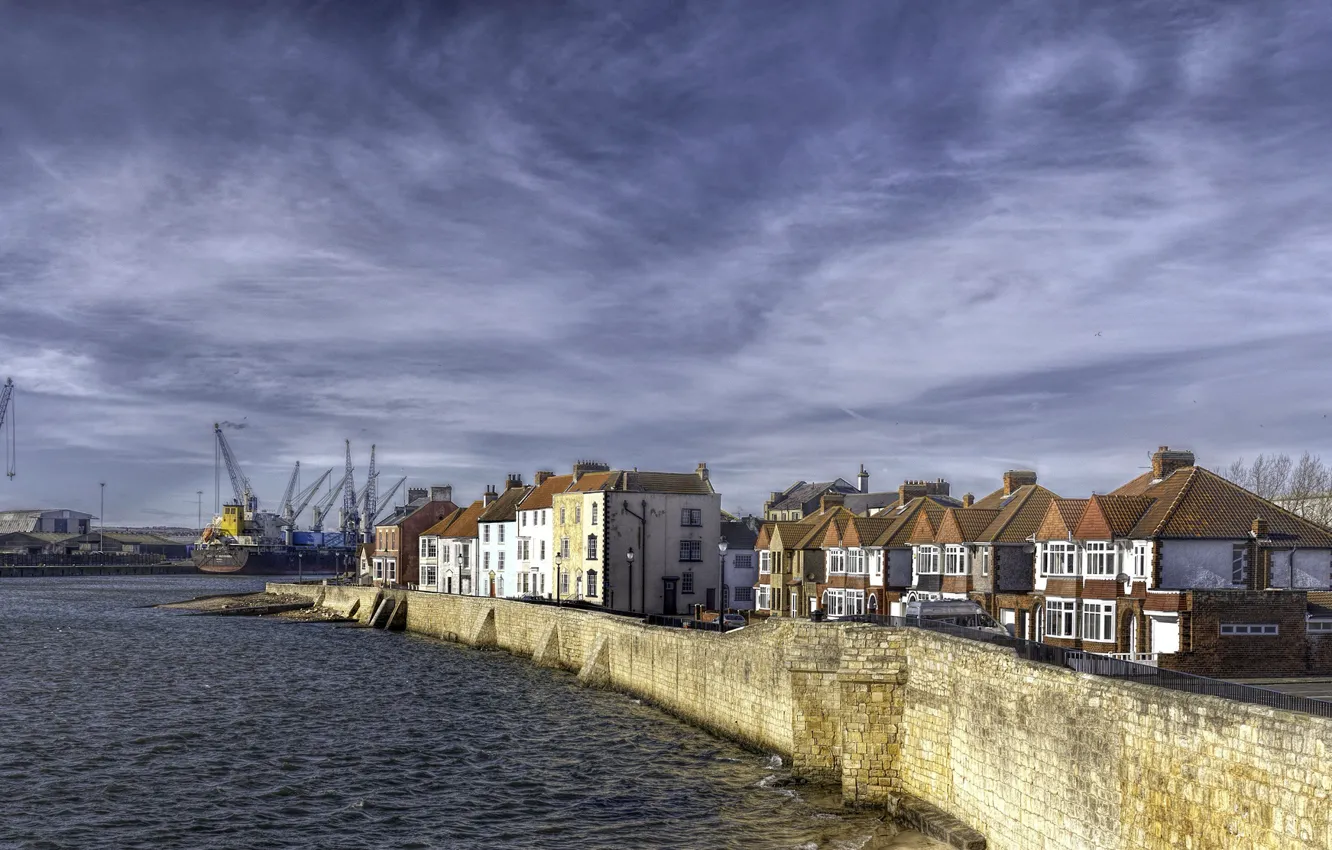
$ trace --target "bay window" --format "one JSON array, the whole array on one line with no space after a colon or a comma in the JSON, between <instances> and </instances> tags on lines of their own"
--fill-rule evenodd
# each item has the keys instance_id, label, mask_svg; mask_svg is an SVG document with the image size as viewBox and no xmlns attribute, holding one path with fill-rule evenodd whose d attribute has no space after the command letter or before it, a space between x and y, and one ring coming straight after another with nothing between
<instances>
[{"instance_id":1,"label":"bay window","mask_svg":"<svg viewBox=\"0 0 1332 850\"><path fill-rule=\"evenodd\" d=\"M855 575L863 575L867 574L867 563L865 550L860 548L848 549L847 573Z\"/></svg>"},{"instance_id":2,"label":"bay window","mask_svg":"<svg viewBox=\"0 0 1332 850\"><path fill-rule=\"evenodd\" d=\"M845 593L845 612L847 616L857 616L866 614L865 604L866 600L864 591L858 590L847 590Z\"/></svg>"},{"instance_id":3,"label":"bay window","mask_svg":"<svg viewBox=\"0 0 1332 850\"><path fill-rule=\"evenodd\" d=\"M1088 641L1115 642L1115 635L1113 622L1115 605L1111 602L1105 602L1083 601L1082 639Z\"/></svg>"},{"instance_id":4,"label":"bay window","mask_svg":"<svg viewBox=\"0 0 1332 850\"><path fill-rule=\"evenodd\" d=\"M968 572L966 547L961 545L950 545L945 546L944 553L944 569L946 575L964 575Z\"/></svg>"},{"instance_id":5,"label":"bay window","mask_svg":"<svg viewBox=\"0 0 1332 850\"><path fill-rule=\"evenodd\" d=\"M1111 543L1100 541L1090 541L1085 544L1085 552L1086 576L1113 576L1117 575L1116 551Z\"/></svg>"},{"instance_id":6,"label":"bay window","mask_svg":"<svg viewBox=\"0 0 1332 850\"><path fill-rule=\"evenodd\" d=\"M844 574L846 571L846 549L828 549L827 558L828 574Z\"/></svg>"},{"instance_id":7,"label":"bay window","mask_svg":"<svg viewBox=\"0 0 1332 850\"><path fill-rule=\"evenodd\" d=\"M1070 638L1076 637L1076 616L1077 604L1076 600L1069 600L1049 599L1046 604L1046 626L1045 633L1047 637Z\"/></svg>"},{"instance_id":8,"label":"bay window","mask_svg":"<svg viewBox=\"0 0 1332 850\"><path fill-rule=\"evenodd\" d=\"M915 547L916 574L940 574L940 558L939 547L926 545Z\"/></svg>"},{"instance_id":9,"label":"bay window","mask_svg":"<svg viewBox=\"0 0 1332 850\"><path fill-rule=\"evenodd\" d=\"M756 606L759 610L770 610L771 604L771 589L769 585L759 585L755 588L756 592L756 598L755 602Z\"/></svg>"},{"instance_id":10,"label":"bay window","mask_svg":"<svg viewBox=\"0 0 1332 850\"><path fill-rule=\"evenodd\" d=\"M759 570L760 574L771 574L771 552L767 550L763 550L759 552Z\"/></svg>"},{"instance_id":11,"label":"bay window","mask_svg":"<svg viewBox=\"0 0 1332 850\"><path fill-rule=\"evenodd\" d=\"M1150 541L1142 540L1135 540L1132 544L1132 576L1139 578L1147 578L1150 561Z\"/></svg>"},{"instance_id":12,"label":"bay window","mask_svg":"<svg viewBox=\"0 0 1332 850\"><path fill-rule=\"evenodd\" d=\"M1053 541L1045 543L1042 564L1042 572L1046 575L1052 575L1056 576L1076 574L1076 548L1073 543Z\"/></svg>"}]
</instances>

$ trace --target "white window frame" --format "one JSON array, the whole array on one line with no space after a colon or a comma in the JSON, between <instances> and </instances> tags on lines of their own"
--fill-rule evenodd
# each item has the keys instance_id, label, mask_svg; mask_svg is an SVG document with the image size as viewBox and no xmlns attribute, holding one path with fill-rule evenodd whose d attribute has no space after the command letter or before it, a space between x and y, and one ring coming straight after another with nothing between
<instances>
[{"instance_id":1,"label":"white window frame","mask_svg":"<svg viewBox=\"0 0 1332 850\"><path fill-rule=\"evenodd\" d=\"M1232 545L1232 573L1231 580L1232 586L1241 587L1247 585L1248 569L1248 544L1237 543Z\"/></svg>"},{"instance_id":2,"label":"white window frame","mask_svg":"<svg viewBox=\"0 0 1332 850\"><path fill-rule=\"evenodd\" d=\"M1324 619L1312 619L1307 621L1306 631L1310 633L1321 634L1332 634L1332 620Z\"/></svg>"},{"instance_id":3,"label":"white window frame","mask_svg":"<svg viewBox=\"0 0 1332 850\"><path fill-rule=\"evenodd\" d=\"M993 548L987 545L980 545L976 547L976 559L979 563L981 577L988 577L990 570L990 561L992 556Z\"/></svg>"},{"instance_id":4,"label":"white window frame","mask_svg":"<svg viewBox=\"0 0 1332 850\"><path fill-rule=\"evenodd\" d=\"M595 534L589 534L586 541L585 560L598 560L598 554L597 547L598 539Z\"/></svg>"},{"instance_id":5,"label":"white window frame","mask_svg":"<svg viewBox=\"0 0 1332 850\"><path fill-rule=\"evenodd\" d=\"M681 527L702 527L702 511L698 508L681 508Z\"/></svg>"},{"instance_id":6,"label":"white window frame","mask_svg":"<svg viewBox=\"0 0 1332 850\"><path fill-rule=\"evenodd\" d=\"M967 575L969 571L967 561L967 550L965 545L947 544L944 548L944 575Z\"/></svg>"},{"instance_id":7,"label":"white window frame","mask_svg":"<svg viewBox=\"0 0 1332 850\"><path fill-rule=\"evenodd\" d=\"M1114 623L1116 604L1109 601L1084 599L1081 604L1082 610L1082 639L1088 641L1115 643L1116 639Z\"/></svg>"},{"instance_id":8,"label":"white window frame","mask_svg":"<svg viewBox=\"0 0 1332 850\"><path fill-rule=\"evenodd\" d=\"M756 608L760 610L771 610L771 585L756 585L755 604Z\"/></svg>"},{"instance_id":9,"label":"white window frame","mask_svg":"<svg viewBox=\"0 0 1332 850\"><path fill-rule=\"evenodd\" d=\"M913 554L916 561L916 574L921 575L941 575L940 552L939 547L934 545L921 545L913 548Z\"/></svg>"},{"instance_id":10,"label":"white window frame","mask_svg":"<svg viewBox=\"0 0 1332 850\"><path fill-rule=\"evenodd\" d=\"M505 567L505 557L506 553L503 551L499 551L497 554L497 569L502 572Z\"/></svg>"},{"instance_id":11,"label":"white window frame","mask_svg":"<svg viewBox=\"0 0 1332 850\"><path fill-rule=\"evenodd\" d=\"M502 544L505 543L505 524L502 523L497 526L498 532L498 543Z\"/></svg>"},{"instance_id":12,"label":"white window frame","mask_svg":"<svg viewBox=\"0 0 1332 850\"><path fill-rule=\"evenodd\" d=\"M857 616L866 614L866 592L862 590L849 589L845 591L845 616Z\"/></svg>"},{"instance_id":13,"label":"white window frame","mask_svg":"<svg viewBox=\"0 0 1332 850\"><path fill-rule=\"evenodd\" d=\"M1087 541L1083 546L1084 575L1091 577L1115 577L1118 573L1118 551L1112 542L1105 541Z\"/></svg>"},{"instance_id":14,"label":"white window frame","mask_svg":"<svg viewBox=\"0 0 1332 850\"><path fill-rule=\"evenodd\" d=\"M491 541L490 524L486 523L482 524L483 534L483 542L488 543Z\"/></svg>"},{"instance_id":15,"label":"white window frame","mask_svg":"<svg viewBox=\"0 0 1332 850\"><path fill-rule=\"evenodd\" d=\"M844 575L846 572L846 550L839 548L831 548L827 550L827 570L830 575Z\"/></svg>"},{"instance_id":16,"label":"white window frame","mask_svg":"<svg viewBox=\"0 0 1332 850\"><path fill-rule=\"evenodd\" d=\"M844 616L845 598L845 592L841 589L835 589L829 588L824 591L822 603L826 616L834 618Z\"/></svg>"},{"instance_id":17,"label":"white window frame","mask_svg":"<svg viewBox=\"0 0 1332 850\"><path fill-rule=\"evenodd\" d=\"M759 553L759 572L762 576L771 574L771 552L768 550L761 550Z\"/></svg>"},{"instance_id":18,"label":"white window frame","mask_svg":"<svg viewBox=\"0 0 1332 850\"><path fill-rule=\"evenodd\" d=\"M599 588L597 585L598 572L594 569L585 572L586 580L586 595L592 597L599 596Z\"/></svg>"},{"instance_id":19,"label":"white window frame","mask_svg":"<svg viewBox=\"0 0 1332 850\"><path fill-rule=\"evenodd\" d=\"M1221 636L1279 636L1279 625L1274 623L1221 623L1219 628Z\"/></svg>"},{"instance_id":20,"label":"white window frame","mask_svg":"<svg viewBox=\"0 0 1332 850\"><path fill-rule=\"evenodd\" d=\"M846 571L848 575L868 575L868 569L866 551L862 548L852 548L847 551L847 564Z\"/></svg>"},{"instance_id":21,"label":"white window frame","mask_svg":"<svg viewBox=\"0 0 1332 850\"><path fill-rule=\"evenodd\" d=\"M1043 544L1041 563L1042 575L1051 576L1076 576L1078 571L1077 566L1077 546L1071 542L1059 541L1049 541Z\"/></svg>"},{"instance_id":22,"label":"white window frame","mask_svg":"<svg viewBox=\"0 0 1332 850\"><path fill-rule=\"evenodd\" d=\"M1078 605L1076 599L1068 599L1048 598L1045 603L1043 615L1046 619L1044 633L1046 637L1069 639L1077 637L1078 617Z\"/></svg>"},{"instance_id":23,"label":"white window frame","mask_svg":"<svg viewBox=\"0 0 1332 850\"><path fill-rule=\"evenodd\" d=\"M1133 578L1148 578L1150 563L1151 542L1146 540L1133 540L1131 549L1132 573Z\"/></svg>"},{"instance_id":24,"label":"white window frame","mask_svg":"<svg viewBox=\"0 0 1332 850\"><path fill-rule=\"evenodd\" d=\"M591 509L590 524L594 526L599 525L599 512L597 503L593 502L591 505Z\"/></svg>"}]
</instances>

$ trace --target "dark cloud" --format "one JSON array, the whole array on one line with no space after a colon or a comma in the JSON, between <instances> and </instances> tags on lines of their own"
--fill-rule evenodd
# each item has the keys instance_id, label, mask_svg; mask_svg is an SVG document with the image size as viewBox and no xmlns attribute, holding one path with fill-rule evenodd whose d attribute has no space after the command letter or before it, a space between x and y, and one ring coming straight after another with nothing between
<instances>
[{"instance_id":1,"label":"dark cloud","mask_svg":"<svg viewBox=\"0 0 1332 850\"><path fill-rule=\"evenodd\" d=\"M879 484L940 475L982 491L1009 465L1036 466L1058 490L1080 494L1131 478L1145 451L1162 442L1190 443L1208 463L1269 450L1329 450L1318 396L1332 296L1332 177L1328 165L1332 14L1308 2L840 3L526 3L521 14L486 4L240 2L0 3L0 369L20 384L22 475L6 485L6 501L87 507L104 477L116 521L193 515L196 489L212 490L212 422L248 424L231 442L262 494L277 496L295 459L312 469L340 465L346 436L361 461L375 442L385 469L472 492L504 476L594 455L617 465L690 469L707 460L728 501L756 510L764 492L795 479L853 474L864 461Z\"/></svg>"}]
</instances>

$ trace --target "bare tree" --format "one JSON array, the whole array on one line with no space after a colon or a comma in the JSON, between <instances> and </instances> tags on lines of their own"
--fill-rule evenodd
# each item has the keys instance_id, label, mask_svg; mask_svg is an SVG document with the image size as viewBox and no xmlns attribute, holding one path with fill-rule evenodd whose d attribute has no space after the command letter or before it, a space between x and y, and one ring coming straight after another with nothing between
<instances>
[{"instance_id":1,"label":"bare tree","mask_svg":"<svg viewBox=\"0 0 1332 850\"><path fill-rule=\"evenodd\" d=\"M1229 467L1221 473L1223 477L1248 490L1253 491L1252 475L1249 467L1245 462L1244 458L1240 457L1231 463Z\"/></svg>"},{"instance_id":2,"label":"bare tree","mask_svg":"<svg viewBox=\"0 0 1332 850\"><path fill-rule=\"evenodd\" d=\"M1264 499L1273 500L1286 495L1292 464L1290 456L1283 453L1268 456L1261 454L1255 459L1250 469L1252 486L1252 491Z\"/></svg>"},{"instance_id":3,"label":"bare tree","mask_svg":"<svg viewBox=\"0 0 1332 850\"><path fill-rule=\"evenodd\" d=\"M1233 462L1222 474L1227 478L1263 498L1277 502L1289 510L1312 522L1332 528L1332 467L1324 463L1319 456L1305 452L1296 464L1287 454L1260 455L1247 465L1242 457Z\"/></svg>"}]
</instances>

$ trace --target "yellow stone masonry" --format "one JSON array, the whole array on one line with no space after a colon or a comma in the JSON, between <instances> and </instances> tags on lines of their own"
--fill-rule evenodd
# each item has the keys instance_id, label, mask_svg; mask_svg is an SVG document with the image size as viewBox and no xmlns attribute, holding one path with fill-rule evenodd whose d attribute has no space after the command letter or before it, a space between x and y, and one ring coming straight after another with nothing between
<instances>
[{"instance_id":1,"label":"yellow stone masonry","mask_svg":"<svg viewBox=\"0 0 1332 850\"><path fill-rule=\"evenodd\" d=\"M354 603L363 623L382 594L407 602L406 630L472 645L492 646L576 672L584 682L630 692L713 732L790 758L796 772L840 783L849 802L893 805L901 796L926 801L980 832L998 850L1332 849L1331 720L1086 675L1017 658L1007 649L917 630L777 619L730 634L651 627L612 615L492 599L400 591L272 584L269 592L299 593L344 612Z\"/></svg>"}]
</instances>

